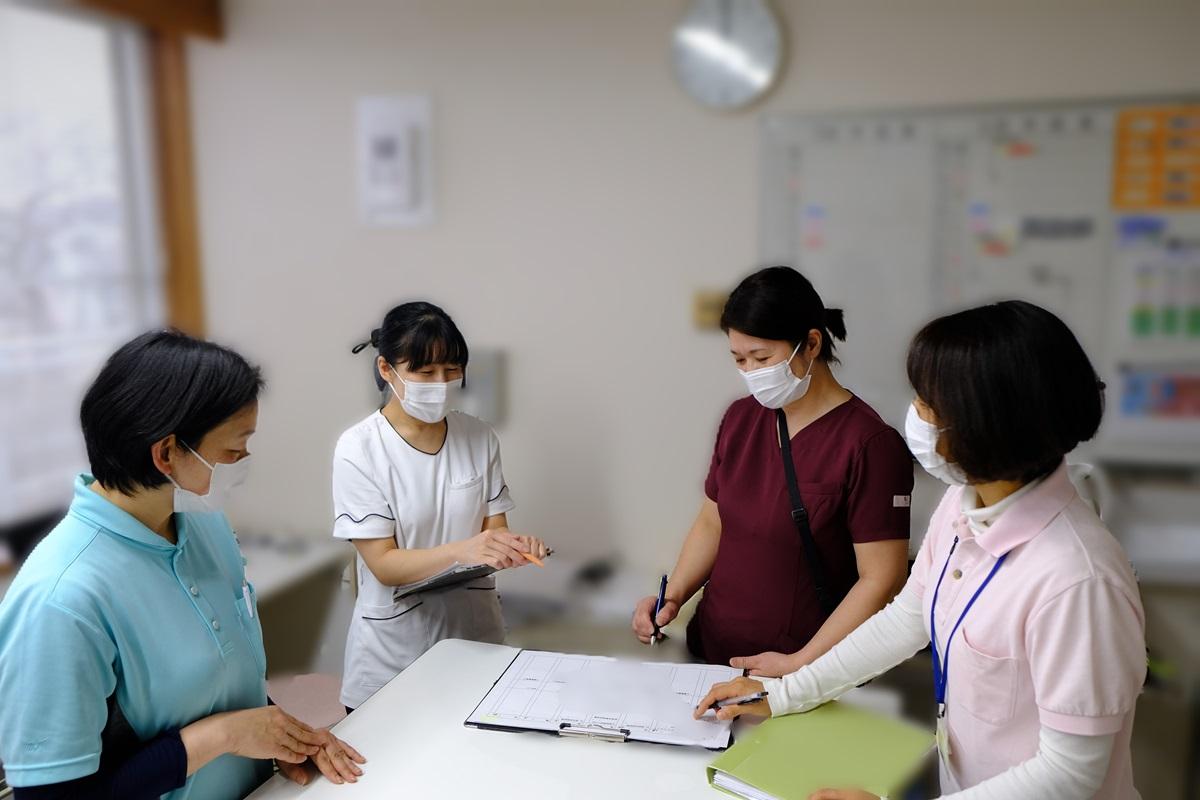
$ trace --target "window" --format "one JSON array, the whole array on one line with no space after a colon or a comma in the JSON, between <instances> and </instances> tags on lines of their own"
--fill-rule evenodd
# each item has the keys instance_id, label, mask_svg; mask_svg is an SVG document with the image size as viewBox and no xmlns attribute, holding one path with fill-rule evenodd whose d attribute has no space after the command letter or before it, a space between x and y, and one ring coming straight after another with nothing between
<instances>
[{"instance_id":1,"label":"window","mask_svg":"<svg viewBox=\"0 0 1200 800\"><path fill-rule=\"evenodd\" d=\"M33 518L65 508L70 500L73 476L87 466L78 419L79 401L106 356L120 343L151 326L162 324L164 309L155 205L145 51L136 27L52 5L35 7L0 3L0 535Z\"/></svg>"}]
</instances>

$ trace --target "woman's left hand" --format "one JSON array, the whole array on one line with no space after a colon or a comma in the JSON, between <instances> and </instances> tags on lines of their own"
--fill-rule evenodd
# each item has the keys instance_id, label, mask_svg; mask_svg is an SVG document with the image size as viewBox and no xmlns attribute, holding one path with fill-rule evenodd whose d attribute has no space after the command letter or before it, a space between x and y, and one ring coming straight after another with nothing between
<instances>
[{"instance_id":1,"label":"woman's left hand","mask_svg":"<svg viewBox=\"0 0 1200 800\"><path fill-rule=\"evenodd\" d=\"M766 652L753 656L732 658L729 665L735 668L749 670L749 675L760 677L781 677L795 671L799 668L797 654L785 654L777 652Z\"/></svg>"},{"instance_id":2,"label":"woman's left hand","mask_svg":"<svg viewBox=\"0 0 1200 800\"><path fill-rule=\"evenodd\" d=\"M528 553L540 560L544 560L547 557L549 548L543 541L536 537L524 535L515 535L517 539L521 541L524 552Z\"/></svg>"},{"instance_id":3,"label":"woman's left hand","mask_svg":"<svg viewBox=\"0 0 1200 800\"><path fill-rule=\"evenodd\" d=\"M321 739L320 750L306 762L300 764L278 763L281 773L288 779L300 785L307 785L313 776L307 765L312 764L328 779L335 784L354 783L364 773L358 765L366 762L365 758L352 747L335 736L327 729L315 731Z\"/></svg>"},{"instance_id":4,"label":"woman's left hand","mask_svg":"<svg viewBox=\"0 0 1200 800\"><path fill-rule=\"evenodd\" d=\"M823 789L810 795L808 800L881 800L878 796L865 791L852 789L834 790L836 789Z\"/></svg>"}]
</instances>

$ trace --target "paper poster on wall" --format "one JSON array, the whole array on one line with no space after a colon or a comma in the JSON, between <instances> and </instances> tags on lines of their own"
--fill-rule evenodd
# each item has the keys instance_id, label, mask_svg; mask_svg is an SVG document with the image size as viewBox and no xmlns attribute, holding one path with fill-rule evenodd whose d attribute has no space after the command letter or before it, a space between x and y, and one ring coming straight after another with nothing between
<instances>
[{"instance_id":1,"label":"paper poster on wall","mask_svg":"<svg viewBox=\"0 0 1200 800\"><path fill-rule=\"evenodd\" d=\"M1117 297L1123 307L1126 341L1151 342L1189 341L1200 345L1200 241L1175 235L1166 218L1159 216L1125 216L1118 220L1117 232L1119 273L1115 276Z\"/></svg>"},{"instance_id":2,"label":"paper poster on wall","mask_svg":"<svg viewBox=\"0 0 1200 800\"><path fill-rule=\"evenodd\" d=\"M432 224L434 216L432 177L432 122L431 103L428 95L409 94L405 95L366 96L359 98L357 112L357 154L359 205L361 221L370 227L414 227Z\"/></svg>"},{"instance_id":3,"label":"paper poster on wall","mask_svg":"<svg viewBox=\"0 0 1200 800\"><path fill-rule=\"evenodd\" d=\"M1110 430L1124 440L1145 443L1194 444L1200 442L1200 363L1193 362L1152 366L1133 364L1121 364L1117 389L1119 401L1116 418L1111 421Z\"/></svg>"},{"instance_id":4,"label":"paper poster on wall","mask_svg":"<svg viewBox=\"0 0 1200 800\"><path fill-rule=\"evenodd\" d=\"M1122 210L1181 209L1200 209L1200 105L1129 108L1120 112L1117 119L1113 179L1113 206Z\"/></svg>"}]
</instances>

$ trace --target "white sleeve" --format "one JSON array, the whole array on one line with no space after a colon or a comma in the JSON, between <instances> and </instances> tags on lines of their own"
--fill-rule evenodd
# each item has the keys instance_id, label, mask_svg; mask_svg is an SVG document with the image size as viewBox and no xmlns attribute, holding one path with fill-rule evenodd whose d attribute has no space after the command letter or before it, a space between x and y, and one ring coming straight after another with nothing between
<instances>
[{"instance_id":1,"label":"white sleeve","mask_svg":"<svg viewBox=\"0 0 1200 800\"><path fill-rule=\"evenodd\" d=\"M333 472L334 538L347 540L389 538L396 535L396 521L394 512L372 478L368 473L361 447L353 440L343 437L338 443L334 453Z\"/></svg>"},{"instance_id":2,"label":"white sleeve","mask_svg":"<svg viewBox=\"0 0 1200 800\"><path fill-rule=\"evenodd\" d=\"M503 474L500 451L499 439L495 432L489 428L488 462L485 491L487 507L485 516L493 516L505 513L516 507L513 501Z\"/></svg>"},{"instance_id":3,"label":"white sleeve","mask_svg":"<svg viewBox=\"0 0 1200 800\"><path fill-rule=\"evenodd\" d=\"M829 651L809 665L779 679L762 679L772 714L779 715L810 710L879 675L912 656L929 642L922 618L922 599L919 584L910 579L894 600L863 623Z\"/></svg>"},{"instance_id":4,"label":"white sleeve","mask_svg":"<svg viewBox=\"0 0 1200 800\"><path fill-rule=\"evenodd\" d=\"M943 796L943 800L1026 800L1030 798L1054 798L1058 800L1085 800L1094 796L1102 784L1107 771L1115 736L1110 734L1092 736L1066 733L1042 726L1039 735L1039 749L1034 757L966 790Z\"/></svg>"}]
</instances>

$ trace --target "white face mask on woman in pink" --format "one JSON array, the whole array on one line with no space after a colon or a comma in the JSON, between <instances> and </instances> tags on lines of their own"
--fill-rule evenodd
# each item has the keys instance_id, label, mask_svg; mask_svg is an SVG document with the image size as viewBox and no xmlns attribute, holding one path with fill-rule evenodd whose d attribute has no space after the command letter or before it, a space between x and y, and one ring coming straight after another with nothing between
<instances>
[{"instance_id":1,"label":"white face mask on woman in pink","mask_svg":"<svg viewBox=\"0 0 1200 800\"><path fill-rule=\"evenodd\" d=\"M905 437L911 453L928 473L951 486L959 486L967 484L967 477L958 465L950 462L936 450L940 434L943 430L921 418L914 404L910 404L907 413L905 428Z\"/></svg>"}]
</instances>

